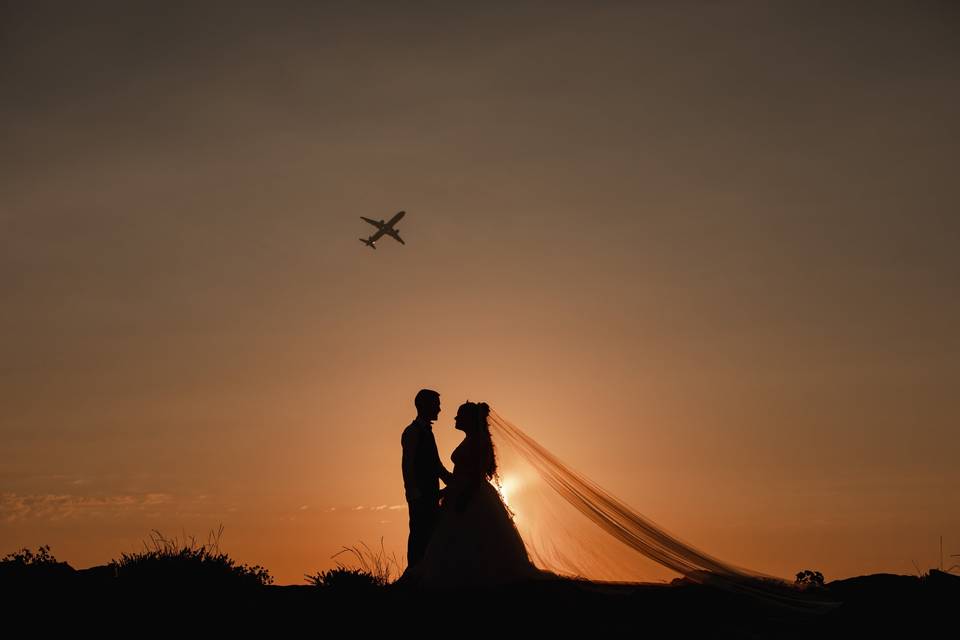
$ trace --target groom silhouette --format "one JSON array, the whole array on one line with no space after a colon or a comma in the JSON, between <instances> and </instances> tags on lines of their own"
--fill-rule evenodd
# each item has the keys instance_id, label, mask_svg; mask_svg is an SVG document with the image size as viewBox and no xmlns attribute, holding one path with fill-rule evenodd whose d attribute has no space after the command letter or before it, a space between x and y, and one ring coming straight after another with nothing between
<instances>
[{"instance_id":1,"label":"groom silhouette","mask_svg":"<svg viewBox=\"0 0 960 640\"><path fill-rule=\"evenodd\" d=\"M441 462L431 425L437 418L440 411L440 397L438 392L428 389L421 389L417 394L414 401L417 411L417 417L403 432L401 440L402 450L402 471L406 498L409 511L409 534L407 552L408 566L414 565L423 557L439 515L440 486L439 481L449 484L452 475Z\"/></svg>"}]
</instances>

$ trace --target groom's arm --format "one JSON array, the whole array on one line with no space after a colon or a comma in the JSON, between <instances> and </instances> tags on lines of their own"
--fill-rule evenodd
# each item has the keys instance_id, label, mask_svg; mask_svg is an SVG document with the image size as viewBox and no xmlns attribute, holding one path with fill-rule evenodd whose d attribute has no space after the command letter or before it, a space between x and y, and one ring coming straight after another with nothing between
<instances>
[{"instance_id":1,"label":"groom's arm","mask_svg":"<svg viewBox=\"0 0 960 640\"><path fill-rule=\"evenodd\" d=\"M419 440L417 431L409 429L403 433L401 441L402 449L402 472L406 499L409 501L420 499L420 492L416 485L416 480L413 465L417 445Z\"/></svg>"},{"instance_id":2,"label":"groom's arm","mask_svg":"<svg viewBox=\"0 0 960 640\"><path fill-rule=\"evenodd\" d=\"M453 478L453 474L449 471L446 468L443 464L438 457L438 466L439 464L438 473L440 478L446 485L450 485Z\"/></svg>"}]
</instances>

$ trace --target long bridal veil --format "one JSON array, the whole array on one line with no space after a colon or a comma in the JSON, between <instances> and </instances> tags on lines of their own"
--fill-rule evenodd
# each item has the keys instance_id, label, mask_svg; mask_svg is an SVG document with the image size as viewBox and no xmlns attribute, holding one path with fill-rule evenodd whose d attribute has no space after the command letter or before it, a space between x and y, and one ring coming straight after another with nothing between
<instances>
[{"instance_id":1,"label":"long bridal veil","mask_svg":"<svg viewBox=\"0 0 960 640\"><path fill-rule=\"evenodd\" d=\"M533 561L540 567L559 574L603 581L658 581L682 576L695 582L707 583L780 601L786 604L801 605L804 600L786 581L732 565L708 554L665 530L562 462L520 429L491 409L489 423L498 459L501 495L510 508Z\"/></svg>"}]
</instances>

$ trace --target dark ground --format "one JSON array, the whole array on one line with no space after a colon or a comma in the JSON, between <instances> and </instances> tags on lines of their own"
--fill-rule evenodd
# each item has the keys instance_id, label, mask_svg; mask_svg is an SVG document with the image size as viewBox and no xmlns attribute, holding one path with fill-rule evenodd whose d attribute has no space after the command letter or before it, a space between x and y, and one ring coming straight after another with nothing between
<instances>
[{"instance_id":1,"label":"dark ground","mask_svg":"<svg viewBox=\"0 0 960 640\"><path fill-rule=\"evenodd\" d=\"M422 631L427 635L510 635L551 631L604 636L612 634L727 637L782 638L929 636L957 637L960 620L960 576L932 570L924 577L878 574L830 582L822 588L791 595L788 603L683 581L670 584L611 584L567 580L515 585L495 589L425 592L390 586L382 587L360 584L346 587L229 585L182 575L161 580L117 578L109 565L76 571L64 562L37 567L5 567L0 573L6 622L20 618L49 625L63 622L74 628L88 624L95 629L111 623L115 632L132 624L143 633L145 621L152 627L196 630L195 623L218 628L301 629L315 635L344 636Z\"/></svg>"}]
</instances>

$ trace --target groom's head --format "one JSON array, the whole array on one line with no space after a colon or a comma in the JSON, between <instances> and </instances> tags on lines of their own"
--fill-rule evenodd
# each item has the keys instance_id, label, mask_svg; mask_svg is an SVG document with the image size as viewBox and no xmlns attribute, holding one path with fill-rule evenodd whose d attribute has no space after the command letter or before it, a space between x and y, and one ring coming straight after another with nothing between
<instances>
[{"instance_id":1,"label":"groom's head","mask_svg":"<svg viewBox=\"0 0 960 640\"><path fill-rule=\"evenodd\" d=\"M440 396L438 392L428 389L421 389L417 394L415 398L415 405L417 410L418 418L432 422L437 419L440 411Z\"/></svg>"}]
</instances>

